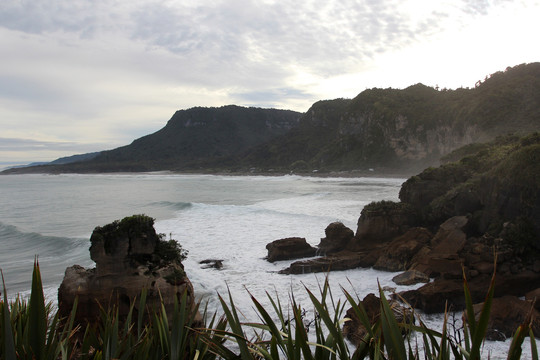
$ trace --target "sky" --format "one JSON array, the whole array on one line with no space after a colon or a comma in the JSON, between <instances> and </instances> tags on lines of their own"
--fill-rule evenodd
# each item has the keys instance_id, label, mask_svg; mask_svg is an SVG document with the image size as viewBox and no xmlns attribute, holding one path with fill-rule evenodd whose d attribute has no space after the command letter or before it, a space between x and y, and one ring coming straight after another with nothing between
<instances>
[{"instance_id":1,"label":"sky","mask_svg":"<svg viewBox=\"0 0 540 360\"><path fill-rule=\"evenodd\" d=\"M317 100L354 97L367 88L403 88L417 83L444 88L470 87L490 74L520 64L540 61L540 20L540 0L257 0L161 0L2 0L0 6L0 165L48 161L64 156L110 149L131 143L135 139L161 129L177 110L200 106L217 107L230 104L288 109L304 112Z\"/></svg>"}]
</instances>

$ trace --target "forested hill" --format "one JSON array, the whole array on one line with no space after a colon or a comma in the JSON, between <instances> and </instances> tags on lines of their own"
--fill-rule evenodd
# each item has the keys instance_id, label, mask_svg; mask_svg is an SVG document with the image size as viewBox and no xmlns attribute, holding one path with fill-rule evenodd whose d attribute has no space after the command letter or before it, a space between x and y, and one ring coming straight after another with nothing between
<instances>
[{"instance_id":1,"label":"forested hill","mask_svg":"<svg viewBox=\"0 0 540 360\"><path fill-rule=\"evenodd\" d=\"M254 150L244 159L244 163L262 167L330 170L343 170L385 167L412 173L425 167L437 164L440 157L459 147L474 142L481 142L509 132L522 134L540 130L540 62L513 67L491 75L471 89L460 88L456 90L436 89L419 84L414 85L402 90L377 88L366 90L353 99L340 99L316 102L302 118L299 126L285 136Z\"/></svg>"},{"instance_id":2,"label":"forested hill","mask_svg":"<svg viewBox=\"0 0 540 360\"><path fill-rule=\"evenodd\" d=\"M466 144L487 141L509 132L523 134L540 130L540 62L520 65L487 76L473 88L437 89L418 84L402 89L367 89L353 99L337 99L316 102L305 114L284 110L249 108L230 106L218 108L195 108L177 111L164 128L155 133L136 140L131 144L117 149L103 152L91 160L58 166L51 165L12 170L16 172L93 172L170 170L208 172L229 171L260 171L301 172L379 169L384 168L410 175L428 166L436 165L441 157Z\"/></svg>"},{"instance_id":3,"label":"forested hill","mask_svg":"<svg viewBox=\"0 0 540 360\"><path fill-rule=\"evenodd\" d=\"M286 110L251 108L230 105L217 108L198 107L177 111L162 129L154 133L135 140L129 145L103 152L88 160L60 165L51 164L47 165L7 170L12 173L35 172L131 172L188 169L200 169L203 164L209 161L221 162L244 152L248 149L286 133L297 126L302 113Z\"/></svg>"}]
</instances>

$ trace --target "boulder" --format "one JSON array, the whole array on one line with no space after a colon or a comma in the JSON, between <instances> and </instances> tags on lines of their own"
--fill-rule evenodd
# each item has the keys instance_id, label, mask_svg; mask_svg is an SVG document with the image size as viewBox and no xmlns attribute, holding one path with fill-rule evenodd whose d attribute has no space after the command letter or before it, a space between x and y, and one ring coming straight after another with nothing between
<instances>
[{"instance_id":1,"label":"boulder","mask_svg":"<svg viewBox=\"0 0 540 360\"><path fill-rule=\"evenodd\" d=\"M367 330L356 314L353 308L349 308L346 313L346 318L349 320L344 323L343 329L343 333L346 338L358 347L362 343L363 339L367 333ZM365 310L371 325L375 324L379 320L380 316L381 303L380 298L371 293L364 298L361 302ZM398 303L394 301L389 301L392 310L398 322L409 322L413 321L412 311L409 309L402 306Z\"/></svg>"},{"instance_id":2,"label":"boulder","mask_svg":"<svg viewBox=\"0 0 540 360\"><path fill-rule=\"evenodd\" d=\"M204 265L200 267L206 269L211 268L215 269L220 270L223 268L223 260L219 259L207 259L199 262L199 264Z\"/></svg>"},{"instance_id":3,"label":"boulder","mask_svg":"<svg viewBox=\"0 0 540 360\"><path fill-rule=\"evenodd\" d=\"M94 323L100 318L100 306L114 305L118 307L120 320L127 316L131 303L135 303L134 316L145 309L138 309L138 302L134 300L139 296L143 288L147 290L147 306L158 308L163 304L167 312L172 312L175 299L186 293L189 308L195 309L194 290L184 271L181 261L185 258L185 254L174 240L166 241L154 231L152 218L142 215L135 215L102 227L98 227L92 232L90 251L91 257L96 263L96 268L88 269L75 265L66 269L64 278L58 290L59 315L64 318L70 314L75 298L78 297L78 305L75 322L79 324ZM200 314L196 313L196 318L200 320Z\"/></svg>"},{"instance_id":4,"label":"boulder","mask_svg":"<svg viewBox=\"0 0 540 360\"><path fill-rule=\"evenodd\" d=\"M449 310L462 310L465 306L465 302L463 286L463 280L439 279L429 283L417 289L405 291L399 294L402 298L414 308L422 310L426 313L441 313L445 311L447 305ZM478 302L484 300L490 281L490 277L480 276L469 282L469 286L473 302Z\"/></svg>"},{"instance_id":5,"label":"boulder","mask_svg":"<svg viewBox=\"0 0 540 360\"><path fill-rule=\"evenodd\" d=\"M535 309L530 301L522 300L514 296L504 296L502 297L493 299L489 318L486 339L495 341L499 340L503 341L512 336L517 328L524 323L530 323L530 325L535 337L540 337L540 313ZM484 303L477 303L473 307L477 321L480 315Z\"/></svg>"},{"instance_id":6,"label":"boulder","mask_svg":"<svg viewBox=\"0 0 540 360\"><path fill-rule=\"evenodd\" d=\"M463 268L466 261L460 256L460 252L465 247L467 240L466 234L462 230L468 222L466 216L457 216L449 219L441 224L437 232L430 242L430 250L425 250L419 253L411 260L412 264L410 268L424 273L430 277L441 277L449 279L461 279L463 276Z\"/></svg>"},{"instance_id":7,"label":"boulder","mask_svg":"<svg viewBox=\"0 0 540 360\"><path fill-rule=\"evenodd\" d=\"M427 245L433 236L430 231L424 228L412 228L402 235L394 239L390 243L374 265L374 268L379 270L394 271L403 271L408 269L412 259L423 247Z\"/></svg>"},{"instance_id":8,"label":"boulder","mask_svg":"<svg viewBox=\"0 0 540 360\"><path fill-rule=\"evenodd\" d=\"M294 237L276 240L266 245L268 252L267 260L271 262L315 256L317 252L317 249L308 244L305 238Z\"/></svg>"},{"instance_id":9,"label":"boulder","mask_svg":"<svg viewBox=\"0 0 540 360\"><path fill-rule=\"evenodd\" d=\"M413 285L419 283L429 283L429 277L425 274L419 271L415 270L410 270L402 273L392 278L392 281L398 285Z\"/></svg>"},{"instance_id":10,"label":"boulder","mask_svg":"<svg viewBox=\"0 0 540 360\"><path fill-rule=\"evenodd\" d=\"M321 239L321 242L319 243L318 248L322 254L329 254L337 252L345 249L350 241L354 236L354 232L350 229L340 222L335 222L330 224L326 227L325 232L326 237Z\"/></svg>"},{"instance_id":11,"label":"boulder","mask_svg":"<svg viewBox=\"0 0 540 360\"><path fill-rule=\"evenodd\" d=\"M318 272L339 271L357 268L364 266L363 258L359 256L359 254L351 252L343 252L336 254L314 259L294 262L287 268L280 271L279 274L301 274Z\"/></svg>"},{"instance_id":12,"label":"boulder","mask_svg":"<svg viewBox=\"0 0 540 360\"><path fill-rule=\"evenodd\" d=\"M463 228L467 225L468 221L465 216L456 216L447 220L442 224L440 226L436 234L431 241L432 253L437 255L437 256L452 255L458 254L463 248L465 246L467 237L463 230Z\"/></svg>"}]
</instances>

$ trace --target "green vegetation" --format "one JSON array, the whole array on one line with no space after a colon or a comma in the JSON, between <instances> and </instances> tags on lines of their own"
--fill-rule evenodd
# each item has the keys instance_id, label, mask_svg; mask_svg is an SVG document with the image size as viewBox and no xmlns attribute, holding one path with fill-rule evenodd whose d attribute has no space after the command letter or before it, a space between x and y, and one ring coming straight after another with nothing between
<instances>
[{"instance_id":1,"label":"green vegetation","mask_svg":"<svg viewBox=\"0 0 540 360\"><path fill-rule=\"evenodd\" d=\"M139 299L132 304L127 318L120 322L116 306L102 308L100 321L85 328L72 324L77 307L76 303L68 319L58 319L58 315L53 315L51 305L45 303L38 264L36 260L33 276L31 296L28 302L19 298L9 304L4 288L3 301L0 301L0 357L4 359L178 359L318 359L457 359L476 360L481 358L481 348L485 337L495 282L493 277L480 315L475 316L467 281L463 280L466 305L461 342L448 333L446 318L441 332L429 328L418 318L418 326L409 321L398 322L382 290L379 291L381 317L372 325L361 302L344 290L346 302L334 299L326 280L321 288L318 296L306 289L317 316L309 325L304 322L302 305L296 302L293 293L288 307L283 306L278 298L267 295L272 307L267 309L251 295L251 299L261 322L247 323L241 321L230 291L227 300L220 298L224 316L220 318L203 311L203 324L196 321L195 312L190 312L185 292L175 299L174 312L167 314L164 309L151 309L146 306L146 290L142 291ZM344 312L346 306L350 306L367 331L359 347L352 350L344 337L342 326L345 321ZM508 352L508 359L521 359L523 340L530 337L532 358L539 359L535 339L530 328L530 318L526 320L516 331ZM135 303L137 308L147 310L135 312Z\"/></svg>"}]
</instances>

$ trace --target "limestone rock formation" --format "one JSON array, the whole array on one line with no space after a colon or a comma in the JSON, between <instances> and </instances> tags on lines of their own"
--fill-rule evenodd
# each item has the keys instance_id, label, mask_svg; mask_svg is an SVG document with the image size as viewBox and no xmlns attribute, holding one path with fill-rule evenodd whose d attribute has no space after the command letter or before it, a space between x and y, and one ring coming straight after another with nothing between
<instances>
[{"instance_id":1,"label":"limestone rock formation","mask_svg":"<svg viewBox=\"0 0 540 360\"><path fill-rule=\"evenodd\" d=\"M131 304L145 287L148 291L147 306L158 306L162 302L167 311L172 311L175 298L180 298L185 291L191 308L195 306L193 288L183 269L181 262L186 256L175 240L164 241L154 230L152 218L144 215L134 215L101 227L96 227L91 236L90 254L97 266L92 269L86 269L78 265L67 268L58 292L59 316L67 316L71 311L75 298L78 297L78 307L75 322L80 323L93 323L98 319L100 311L99 306L118 305L120 318L125 317ZM143 310L136 308L138 304L135 300L135 313Z\"/></svg>"},{"instance_id":2,"label":"limestone rock formation","mask_svg":"<svg viewBox=\"0 0 540 360\"><path fill-rule=\"evenodd\" d=\"M267 261L272 262L283 260L295 259L305 257L316 256L317 249L308 244L305 238L293 237L289 237L291 238L279 239L267 244L266 248L268 251Z\"/></svg>"}]
</instances>

